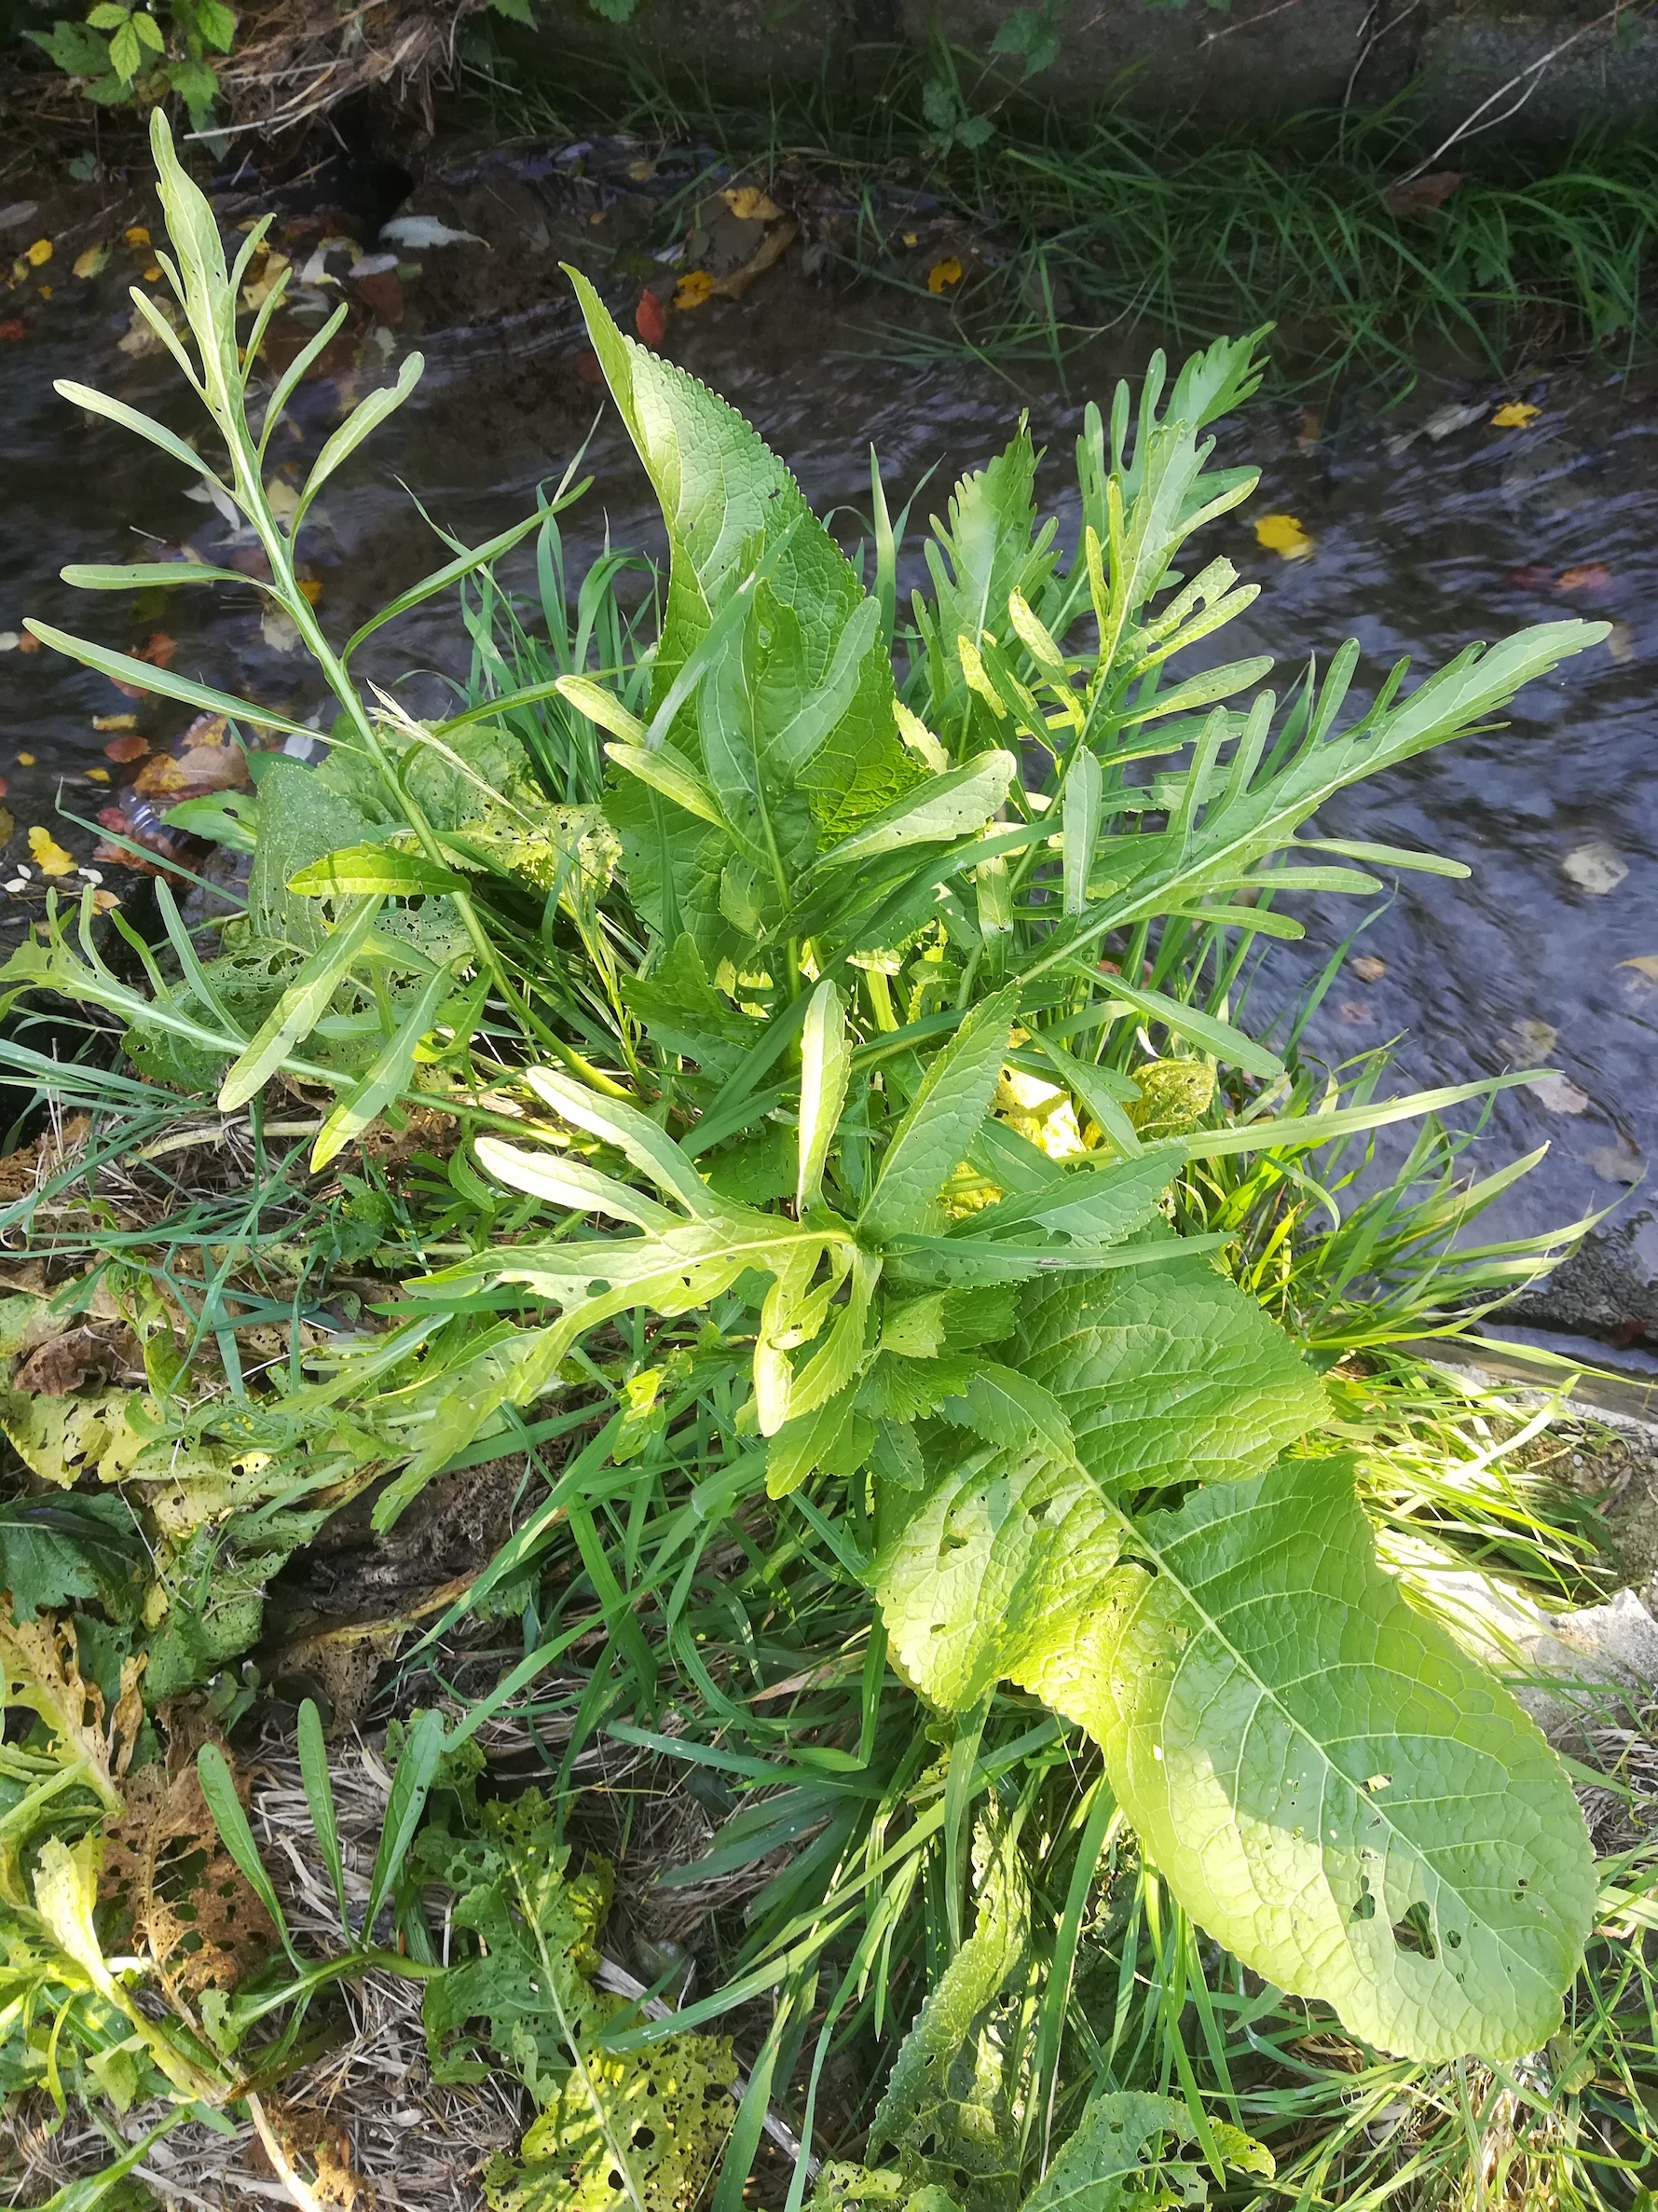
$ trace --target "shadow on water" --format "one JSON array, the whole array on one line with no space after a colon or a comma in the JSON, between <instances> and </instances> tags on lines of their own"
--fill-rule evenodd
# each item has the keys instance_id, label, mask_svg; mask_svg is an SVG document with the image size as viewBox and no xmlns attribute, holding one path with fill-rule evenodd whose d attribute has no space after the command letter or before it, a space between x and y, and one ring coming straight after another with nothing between
<instances>
[{"instance_id":1,"label":"shadow on water","mask_svg":"<svg viewBox=\"0 0 1658 2212\"><path fill-rule=\"evenodd\" d=\"M1547 1139L1550 1160L1508 1203L1506 1231L1538 1228L1621 1201L1612 1285L1581 1326L1657 1330L1658 1228L1637 1184L1658 1146L1658 840L1652 672L1658 662L1658 406L1610 375L1563 370L1527 392L1539 413L1519 428L1492 425L1501 389L1428 382L1386 416L1354 403L1318 420L1297 405L1258 402L1219 428L1223 457L1263 467L1255 501L1210 532L1263 596L1216 645L1216 658L1268 650L1286 675L1355 634L1363 651L1358 696L1404 654L1426 671L1470 641L1573 612L1611 621L1611 640L1525 693L1507 725L1412 763L1343 798L1321 821L1324 833L1428 846L1469 863L1470 881L1405 875L1357 946L1386 971L1344 969L1307 1036L1332 1065L1398 1035L1409 1079L1446 1083L1542 1062L1562 1077L1504 1096L1475 1155L1487 1168ZM568 521L577 568L604 543L660 549L662 532L644 478L592 377L559 259L602 237L617 311L630 309L628 189L582 192L556 155L516 152L435 166L411 205L479 240L416 249L395 328L363 311L274 448L278 471L295 474L343 409L415 344L429 362L420 390L327 492L309 549L324 615L339 635L439 557L409 492L448 529L475 543L519 515L585 440L593 487ZM158 629L173 639L175 667L305 716L321 703L307 669L262 636L254 593L88 601L56 581L65 561L140 558L146 541L223 558L240 550L169 460L56 398L52 378L76 376L193 428L163 356L118 349L131 319L124 287L149 264L116 233L103 274L18 290L25 336L0 346L0 634L32 612L130 650ZM925 476L912 522L940 508L953 475L994 452L1025 405L1046 454L1045 492L1070 524L1070 450L1085 402L1144 361L1129 343L1074 356L1066 376L1007 378L972 364L916 369L879 357L879 325L912 303L802 276L792 255L741 303L715 303L672 320L665 349L745 412L795 469L813 505L856 537L876 445L895 511ZM0 654L15 862L30 824L93 814L115 797L95 719L130 707L158 746L184 719L50 656ZM415 707L436 707L463 661L459 625L426 609L377 639L369 672ZM291 218L283 245L301 268L336 234L373 253L389 186L386 177ZM1286 1002L1362 914L1350 902L1311 900L1306 945L1277 948L1254 1009L1256 1019ZM1256 543L1254 516L1292 513L1316 546L1290 562ZM38 912L39 885L0 902L15 925ZM261 204L253 194L221 201L230 222Z\"/></svg>"}]
</instances>

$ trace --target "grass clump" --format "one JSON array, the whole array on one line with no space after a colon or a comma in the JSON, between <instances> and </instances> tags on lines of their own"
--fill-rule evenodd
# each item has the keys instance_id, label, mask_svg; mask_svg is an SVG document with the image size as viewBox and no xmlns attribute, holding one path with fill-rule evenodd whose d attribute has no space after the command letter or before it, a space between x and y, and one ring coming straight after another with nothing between
<instances>
[{"instance_id":1,"label":"grass clump","mask_svg":"<svg viewBox=\"0 0 1658 2212\"><path fill-rule=\"evenodd\" d=\"M1597 2082L1593 2156L1621 2174L1646 2080L1641 1944L1608 2015L1582 2013L1583 1948L1610 1912L1645 1930L1651 1861L1642 1817L1606 1889L1565 1767L1506 1692L1433 1618L1435 1576L1477 1569L1560 1599L1594 1587L1592 1545L1536 1475L1497 1473L1514 1406L1458 1394L1387 1345L1473 1312L1548 1252L1457 1243L1502 1180L1461 1188L1442 1116L1495 1087L1385 1096L1378 1064L1323 1086L1238 1021L1254 952L1300 930L1285 904L1432 858L1321 838L1318 807L1352 780L1457 735L1601 630L1565 622L1481 650L1344 721L1356 648L1275 697L1258 658L1187 675L1171 663L1249 603L1227 561L1188 565L1186 541L1254 488L1200 434L1258 382L1255 341L1226 341L1088 418L1078 449L1084 536L1068 559L1035 509L1027 438L959 484L906 611L882 488L860 574L739 416L619 330L577 278L592 340L669 524L666 591L625 618L608 555L569 600L554 500L485 548L464 548L339 646L295 581L294 545L317 488L414 385L418 356L328 438L287 522L271 511L259 461L303 364L283 373L253 427L263 318L243 338L216 224L156 120L180 327L143 299L215 426L203 450L83 386L70 395L155 440L239 509L339 712L322 767L263 754L253 802L190 823L249 853L245 913L202 923L161 886L157 942L57 910L0 977L11 998L81 1023L85 1150L13 1205L43 1270L0 1311L12 1360L0 1416L28 1474L6 1509L3 2079L19 2095L184 2126L252 2125L293 2195L322 2155L272 2109L367 1984L418 1985L431 2081L515 2083L529 2124L482 2180L492 2206L734 2207L756 2178L781 2201L1017 2212L1081 2187L1136 2197L1375 2191L1378 2118L1409 2100L1447 2174L1450 2109L1472 2142L1582 2143L1527 2128ZM516 1478L506 1539L382 1633L421 1628L387 1741L380 1834L349 1859L320 1704L298 1704L304 1917L248 1816L236 1733L283 1664L261 1609L354 1508L391 1544L451 1487L505 1463ZM434 724L352 680L355 647L396 613L456 590L474 642L472 702ZM251 729L303 726L39 624L44 643ZM1403 1184L1350 1204L1341 1147L1408 1120L1427 1128ZM220 1184L170 1211L165 1185L196 1143L226 1144ZM532 536L545 635L494 574ZM89 589L143 588L148 570L71 570Z\"/></svg>"},{"instance_id":2,"label":"grass clump","mask_svg":"<svg viewBox=\"0 0 1658 2212\"><path fill-rule=\"evenodd\" d=\"M894 61L882 82L777 94L764 110L683 91L642 68L542 88L531 59L498 61L473 78L473 97L497 131L633 131L647 141L699 148L712 168L760 175L847 266L912 296L912 309L897 299L886 343L918 361L964 348L995 363L1048 361L1058 369L1089 337L1146 323L1184 349L1268 321L1280 328L1273 376L1302 389L1358 377L1407 390L1426 359L1504 375L1565 348L1630 359L1648 329L1645 272L1658 224L1658 159L1649 133L1587 131L1563 154L1469 141L1418 181L1425 149L1404 101L1379 112L1309 113L1265 128L1241 123L1182 130L1113 107L1065 116L974 69L967 57L940 50ZM943 255L960 259L965 280L948 288L951 320L943 323L926 277Z\"/></svg>"}]
</instances>

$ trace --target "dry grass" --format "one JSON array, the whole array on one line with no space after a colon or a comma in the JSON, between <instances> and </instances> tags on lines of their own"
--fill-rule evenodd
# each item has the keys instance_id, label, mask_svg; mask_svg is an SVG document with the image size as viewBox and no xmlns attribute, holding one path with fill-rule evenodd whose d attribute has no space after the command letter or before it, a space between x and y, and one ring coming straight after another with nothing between
<instances>
[{"instance_id":1,"label":"dry grass","mask_svg":"<svg viewBox=\"0 0 1658 2212\"><path fill-rule=\"evenodd\" d=\"M235 51L219 73L230 130L273 136L294 130L359 93L387 88L402 102L418 105L426 131L433 130L432 88L454 71L460 25L485 0L432 0L427 5L411 5L409 0L366 0L337 11L310 0L275 0L275 4L242 15Z\"/></svg>"}]
</instances>

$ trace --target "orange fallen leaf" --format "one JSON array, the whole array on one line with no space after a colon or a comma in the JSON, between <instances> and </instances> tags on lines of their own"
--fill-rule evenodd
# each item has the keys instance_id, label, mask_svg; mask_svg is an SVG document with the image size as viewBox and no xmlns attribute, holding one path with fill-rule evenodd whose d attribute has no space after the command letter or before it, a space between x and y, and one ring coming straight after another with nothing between
<instances>
[{"instance_id":1,"label":"orange fallen leaf","mask_svg":"<svg viewBox=\"0 0 1658 2212\"><path fill-rule=\"evenodd\" d=\"M928 292L937 297L962 281L964 270L961 261L956 256L946 256L935 263L929 270L926 281Z\"/></svg>"},{"instance_id":2,"label":"orange fallen leaf","mask_svg":"<svg viewBox=\"0 0 1658 2212\"><path fill-rule=\"evenodd\" d=\"M652 347L659 345L665 336L667 322L665 307L655 293L646 288L641 294L635 311L636 327L642 341Z\"/></svg>"},{"instance_id":3,"label":"orange fallen leaf","mask_svg":"<svg viewBox=\"0 0 1658 2212\"><path fill-rule=\"evenodd\" d=\"M152 633L146 641L135 651L134 657L158 668L164 669L170 667L176 653L176 641L168 634L158 631Z\"/></svg>"},{"instance_id":4,"label":"orange fallen leaf","mask_svg":"<svg viewBox=\"0 0 1658 2212\"><path fill-rule=\"evenodd\" d=\"M40 652L40 641L31 634L26 633L20 639L17 650L23 654L31 654Z\"/></svg>"},{"instance_id":5,"label":"orange fallen leaf","mask_svg":"<svg viewBox=\"0 0 1658 2212\"><path fill-rule=\"evenodd\" d=\"M117 763L125 763L144 757L150 750L148 740L134 731L116 738L103 748L106 757Z\"/></svg>"},{"instance_id":6,"label":"orange fallen leaf","mask_svg":"<svg viewBox=\"0 0 1658 2212\"><path fill-rule=\"evenodd\" d=\"M73 856L60 845L47 829L36 825L28 831L28 845L31 855L43 874L56 878L72 872L76 865Z\"/></svg>"},{"instance_id":7,"label":"orange fallen leaf","mask_svg":"<svg viewBox=\"0 0 1658 2212\"><path fill-rule=\"evenodd\" d=\"M672 303L677 311L688 311L705 304L713 294L715 287L714 279L706 269L693 269L679 279L676 286Z\"/></svg>"},{"instance_id":8,"label":"orange fallen leaf","mask_svg":"<svg viewBox=\"0 0 1658 2212\"><path fill-rule=\"evenodd\" d=\"M52 258L54 250L52 241L48 239L39 239L27 249L26 260L33 268L42 267Z\"/></svg>"},{"instance_id":9,"label":"orange fallen leaf","mask_svg":"<svg viewBox=\"0 0 1658 2212\"><path fill-rule=\"evenodd\" d=\"M1515 401L1505 403L1496 410L1490 419L1491 426L1502 428L1524 428L1538 418L1542 411L1539 406L1526 403Z\"/></svg>"},{"instance_id":10,"label":"orange fallen leaf","mask_svg":"<svg viewBox=\"0 0 1658 2212\"><path fill-rule=\"evenodd\" d=\"M1608 588L1613 582L1611 570L1602 563L1592 563L1566 569L1555 580L1555 589L1560 593L1596 592Z\"/></svg>"},{"instance_id":11,"label":"orange fallen leaf","mask_svg":"<svg viewBox=\"0 0 1658 2212\"><path fill-rule=\"evenodd\" d=\"M1265 549L1276 552L1285 560L1292 561L1309 557L1316 548L1316 541L1306 531L1298 518L1287 514L1270 514L1257 519L1254 524L1256 542Z\"/></svg>"}]
</instances>

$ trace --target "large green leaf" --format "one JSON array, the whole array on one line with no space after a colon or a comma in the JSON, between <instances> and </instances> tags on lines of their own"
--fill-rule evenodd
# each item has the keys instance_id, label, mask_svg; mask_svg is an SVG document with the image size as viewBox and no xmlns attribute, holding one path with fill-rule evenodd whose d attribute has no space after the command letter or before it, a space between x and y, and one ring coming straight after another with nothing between
<instances>
[{"instance_id":1,"label":"large green leaf","mask_svg":"<svg viewBox=\"0 0 1658 2212\"><path fill-rule=\"evenodd\" d=\"M1033 1447L984 1447L965 1454L952 1438L944 1465L935 1464L928 1487L898 1534L877 1559L873 1575L893 1659L914 1686L934 1704L952 1710L968 1709L1007 1676L1024 1680L1039 1669L1042 1656L1082 1636L1121 1548L1121 1529L1084 1469L1058 1463Z\"/></svg>"},{"instance_id":2,"label":"large green leaf","mask_svg":"<svg viewBox=\"0 0 1658 2212\"><path fill-rule=\"evenodd\" d=\"M1080 1459L1097 1482L1115 1494L1163 1483L1219 1480L1254 1475L1315 1425L1327 1409L1323 1388L1285 1336L1252 1299L1217 1273L1208 1262L1170 1243L1168 1264L1033 1285L1021 1296L1018 1366L1055 1396L1072 1422Z\"/></svg>"},{"instance_id":3,"label":"large green leaf","mask_svg":"<svg viewBox=\"0 0 1658 2212\"><path fill-rule=\"evenodd\" d=\"M1101 1741L1116 1793L1176 1894L1206 1930L1272 1984L1331 2002L1350 2027L1377 2045L1430 2062L1474 2052L1494 2060L1519 2058L1554 2033L1589 1929L1596 1887L1589 1841L1565 1770L1531 1722L1496 1683L1411 1606L1377 1563L1345 1461L1288 1461L1251 1481L1199 1490L1177 1513L1149 1517L1138 1533L1144 1562L1117 1566L1084 1634L1027 1672L1024 1682Z\"/></svg>"},{"instance_id":4,"label":"large green leaf","mask_svg":"<svg viewBox=\"0 0 1658 2212\"><path fill-rule=\"evenodd\" d=\"M653 666L651 715L659 713L718 616L744 591L750 605L665 733L715 790L735 833L734 845L625 776L611 790L611 812L627 853L630 888L653 927L671 939L689 928L706 955L719 942L719 878L736 850L774 894L809 861L818 838L843 836L901 795L922 774L898 735L892 672L875 606L784 466L736 412L686 373L620 333L587 280L570 271L591 337L616 402L663 505L672 556L664 631Z\"/></svg>"}]
</instances>

